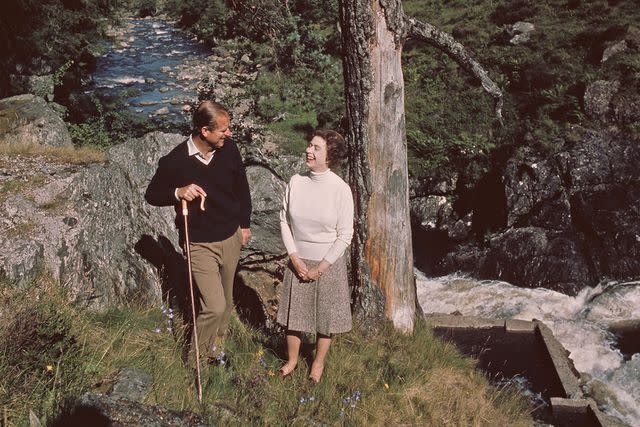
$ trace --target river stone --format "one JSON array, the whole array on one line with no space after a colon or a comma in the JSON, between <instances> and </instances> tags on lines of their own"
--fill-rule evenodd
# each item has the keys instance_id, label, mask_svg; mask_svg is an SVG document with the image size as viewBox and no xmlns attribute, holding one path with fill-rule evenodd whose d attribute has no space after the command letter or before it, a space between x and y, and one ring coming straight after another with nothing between
<instances>
[{"instance_id":1,"label":"river stone","mask_svg":"<svg viewBox=\"0 0 640 427\"><path fill-rule=\"evenodd\" d=\"M47 104L43 98L30 94L23 94L0 100L0 142L23 145L73 146L72 141L66 126L61 118Z\"/></svg>"}]
</instances>

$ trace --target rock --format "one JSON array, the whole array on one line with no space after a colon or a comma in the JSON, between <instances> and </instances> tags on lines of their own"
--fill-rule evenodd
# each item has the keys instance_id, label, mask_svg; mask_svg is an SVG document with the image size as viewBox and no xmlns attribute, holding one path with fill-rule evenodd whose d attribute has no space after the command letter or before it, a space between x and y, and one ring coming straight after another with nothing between
<instances>
[{"instance_id":1,"label":"rock","mask_svg":"<svg viewBox=\"0 0 640 427\"><path fill-rule=\"evenodd\" d=\"M447 229L448 225L447 220L451 216L452 210L451 200L445 196L426 196L428 197L423 197L411 199L410 204L412 215L421 220L421 226L430 229L436 228Z\"/></svg>"},{"instance_id":2,"label":"rock","mask_svg":"<svg viewBox=\"0 0 640 427\"><path fill-rule=\"evenodd\" d=\"M640 162L640 146L623 135L599 131L585 131L579 143L569 150L554 156L560 174L565 180L571 208L573 229L576 234L573 240L581 246L592 272L592 284L605 277L620 280L628 280L640 277L640 212L630 207L640 206L640 170L637 166Z\"/></svg>"},{"instance_id":3,"label":"rock","mask_svg":"<svg viewBox=\"0 0 640 427\"><path fill-rule=\"evenodd\" d=\"M232 110L232 113L234 117L240 117L245 116L251 112L253 104L251 100L246 99L242 99Z\"/></svg>"},{"instance_id":4,"label":"rock","mask_svg":"<svg viewBox=\"0 0 640 427\"><path fill-rule=\"evenodd\" d=\"M489 249L481 269L482 277L496 278L525 287L543 287L574 295L587 283L593 282L594 278L577 242L561 234L555 235L543 229L535 227L509 229L490 240Z\"/></svg>"},{"instance_id":5,"label":"rock","mask_svg":"<svg viewBox=\"0 0 640 427\"><path fill-rule=\"evenodd\" d=\"M160 68L160 71L164 73L169 73L171 71L171 67L167 66L164 66Z\"/></svg>"},{"instance_id":6,"label":"rock","mask_svg":"<svg viewBox=\"0 0 640 427\"><path fill-rule=\"evenodd\" d=\"M420 179L410 178L409 187L410 197L416 197L430 195L452 195L456 189L458 178L458 174L454 173L449 176L445 177L438 176L428 177Z\"/></svg>"},{"instance_id":7,"label":"rock","mask_svg":"<svg viewBox=\"0 0 640 427\"><path fill-rule=\"evenodd\" d=\"M612 104L612 114L614 122L624 125L632 125L640 123L640 97L638 94L631 92L626 92L620 91L613 97Z\"/></svg>"},{"instance_id":8,"label":"rock","mask_svg":"<svg viewBox=\"0 0 640 427\"><path fill-rule=\"evenodd\" d=\"M27 176L27 180L19 192L5 195L0 206L1 215L19 226L20 222L29 223L34 231L24 230L19 240L4 232L0 237L4 250L0 255L0 273L19 285L27 283L42 271L47 271L61 282L67 284L71 299L95 306L102 306L124 300L134 300L144 303L159 302L161 294L168 287L182 285L173 275L180 267L172 213L158 209L150 209L143 199L142 194L156 166L157 159L174 145L181 141L183 137L156 133L136 141L131 141L112 149L109 154L109 163L84 166L59 165L45 175L37 169L18 163L15 171L9 171L11 177ZM49 165L46 159L36 159L35 163ZM14 212L13 207L20 207L19 212Z\"/></svg>"},{"instance_id":9,"label":"rock","mask_svg":"<svg viewBox=\"0 0 640 427\"><path fill-rule=\"evenodd\" d=\"M601 122L605 122L608 120L610 113L610 104L613 97L620 87L620 82L616 81L611 81L599 80L588 85L585 91L584 98L585 111L590 118Z\"/></svg>"},{"instance_id":10,"label":"rock","mask_svg":"<svg viewBox=\"0 0 640 427\"><path fill-rule=\"evenodd\" d=\"M154 84L156 83L156 79L150 77L146 77L145 79L145 83L148 84Z\"/></svg>"},{"instance_id":11,"label":"rock","mask_svg":"<svg viewBox=\"0 0 640 427\"><path fill-rule=\"evenodd\" d=\"M518 21L512 25L512 27L508 31L508 33L511 38L509 41L512 45L517 45L521 44L526 43L530 41L532 33L536 30L534 24L522 21Z\"/></svg>"},{"instance_id":12,"label":"rock","mask_svg":"<svg viewBox=\"0 0 640 427\"><path fill-rule=\"evenodd\" d=\"M111 396L94 393L85 393L78 400L70 411L53 422L53 426L83 425L87 426L92 425L99 426L103 425L127 427L145 426L203 427L207 425L200 416L188 411L174 411L165 409L158 406L147 405L115 396Z\"/></svg>"},{"instance_id":13,"label":"rock","mask_svg":"<svg viewBox=\"0 0 640 427\"><path fill-rule=\"evenodd\" d=\"M72 140L65 124L55 111L49 107L44 99L34 95L26 94L11 97L0 100L0 142L21 145L40 145L63 146L72 146Z\"/></svg>"},{"instance_id":14,"label":"rock","mask_svg":"<svg viewBox=\"0 0 640 427\"><path fill-rule=\"evenodd\" d=\"M142 106L153 106L158 104L158 102L156 101L141 101L137 103L139 104L137 105Z\"/></svg>"},{"instance_id":15,"label":"rock","mask_svg":"<svg viewBox=\"0 0 640 427\"><path fill-rule=\"evenodd\" d=\"M613 56L617 54L621 53L627 50L628 48L627 44L625 40L621 40L619 41L613 42L606 44L602 57L601 62L603 63Z\"/></svg>"},{"instance_id":16,"label":"rock","mask_svg":"<svg viewBox=\"0 0 640 427\"><path fill-rule=\"evenodd\" d=\"M157 110L152 114L156 115L164 115L169 114L169 108L165 106Z\"/></svg>"},{"instance_id":17,"label":"rock","mask_svg":"<svg viewBox=\"0 0 640 427\"><path fill-rule=\"evenodd\" d=\"M107 163L82 166L61 164L51 167L44 159L32 159L34 165L45 164L42 169L19 160L7 172L7 179L26 178L21 190L0 196L0 215L21 238L17 239L10 233L0 233L0 243L5 250L0 253L0 274L20 285L26 284L45 270L68 286L70 299L96 307L103 307L124 301L158 305L163 294L170 293L182 310L187 307L184 265L178 244L174 221L175 213L172 207L162 208L152 207L144 201L143 194L160 157L184 140L183 136L155 132L138 139L128 141L109 150ZM290 173L292 162L286 161L272 167L264 157L258 165L259 157L248 150L244 150L250 160L247 169L254 204L252 229L254 238L244 250L240 268L248 272L246 292L262 296L255 300L266 305L258 311L273 313L274 283L281 279L284 251L280 239L278 214L285 184L279 174ZM265 295L263 288L272 293Z\"/></svg>"},{"instance_id":18,"label":"rock","mask_svg":"<svg viewBox=\"0 0 640 427\"><path fill-rule=\"evenodd\" d=\"M571 214L569 200L557 167L553 161L542 159L529 149L524 149L513 158L507 162L503 175L507 208L507 227L519 226L523 224L542 227L547 227L558 230L565 230L571 227Z\"/></svg>"},{"instance_id":19,"label":"rock","mask_svg":"<svg viewBox=\"0 0 640 427\"><path fill-rule=\"evenodd\" d=\"M148 393L153 381L152 376L146 372L135 368L125 368L120 370L116 376L114 385L110 395L114 397L125 399L136 402L141 402Z\"/></svg>"}]
</instances>

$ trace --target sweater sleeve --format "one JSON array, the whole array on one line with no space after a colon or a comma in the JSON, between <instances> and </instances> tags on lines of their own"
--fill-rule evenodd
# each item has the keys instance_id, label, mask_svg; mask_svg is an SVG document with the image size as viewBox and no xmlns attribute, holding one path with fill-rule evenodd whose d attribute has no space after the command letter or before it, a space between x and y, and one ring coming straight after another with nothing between
<instances>
[{"instance_id":1,"label":"sweater sleeve","mask_svg":"<svg viewBox=\"0 0 640 427\"><path fill-rule=\"evenodd\" d=\"M338 209L338 219L336 228L337 234L337 238L327 252L323 258L332 265L341 256L349 245L352 239L353 233L354 207L353 198L350 187L346 184L341 187Z\"/></svg>"},{"instance_id":2,"label":"sweater sleeve","mask_svg":"<svg viewBox=\"0 0 640 427\"><path fill-rule=\"evenodd\" d=\"M158 163L158 167L147 188L145 194L145 200L150 204L156 206L171 206L177 203L175 196L175 186L173 182L172 175L169 166L169 162L166 157L162 157Z\"/></svg>"},{"instance_id":3,"label":"sweater sleeve","mask_svg":"<svg viewBox=\"0 0 640 427\"><path fill-rule=\"evenodd\" d=\"M282 208L280 212L280 225L282 241L286 248L289 255L298 252L291 229L289 222L289 214L288 216L290 190L292 183L293 177L286 186L285 191L283 198L282 204Z\"/></svg>"},{"instance_id":4,"label":"sweater sleeve","mask_svg":"<svg viewBox=\"0 0 640 427\"><path fill-rule=\"evenodd\" d=\"M246 170L244 166L243 161L237 146L235 146L237 168L237 172L234 181L234 187L240 201L240 216L239 221L242 229L250 228L250 221L252 209L251 195L246 174Z\"/></svg>"}]
</instances>

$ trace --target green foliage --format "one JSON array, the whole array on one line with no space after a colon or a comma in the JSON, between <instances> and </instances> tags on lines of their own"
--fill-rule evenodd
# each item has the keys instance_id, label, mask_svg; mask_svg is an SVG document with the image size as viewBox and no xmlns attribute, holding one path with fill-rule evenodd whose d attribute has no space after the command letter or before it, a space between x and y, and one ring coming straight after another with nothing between
<instances>
[{"instance_id":1,"label":"green foliage","mask_svg":"<svg viewBox=\"0 0 640 427\"><path fill-rule=\"evenodd\" d=\"M170 123L164 118L146 118L136 115L125 108L124 99L132 89L124 89L119 96L112 97L98 93L94 93L87 97L75 98L69 101L67 124L74 144L78 146L88 145L105 148L123 142L129 138L139 137L154 130L173 129L174 125Z\"/></svg>"},{"instance_id":2,"label":"green foliage","mask_svg":"<svg viewBox=\"0 0 640 427\"><path fill-rule=\"evenodd\" d=\"M299 154L304 149L307 137L315 127L326 127L339 128L344 107L341 70L336 62L333 67L328 69L322 75L305 68L298 68L289 73L277 72L263 72L249 89L250 96L256 100L256 113L267 122L267 127L280 136L280 152L287 154Z\"/></svg>"},{"instance_id":3,"label":"green foliage","mask_svg":"<svg viewBox=\"0 0 640 427\"><path fill-rule=\"evenodd\" d=\"M196 35L210 45L218 45L222 39L245 39L260 47L254 46L254 52L263 52L259 59L267 62L269 66L282 70L287 70L291 67L303 66L315 70L322 70L332 64L330 54L335 51L335 23L337 19L337 1L321 2L314 0L301 0L286 2L279 0L266 0L259 2L244 0L229 2L219 0L203 3L196 0L168 0L163 8L168 14L178 19L181 26Z\"/></svg>"},{"instance_id":4,"label":"green foliage","mask_svg":"<svg viewBox=\"0 0 640 427\"><path fill-rule=\"evenodd\" d=\"M0 51L4 53L0 58L0 96L4 95L8 87L8 74L16 72L15 65L19 64L18 74L43 74L47 68L65 66L70 58L75 61L74 66L78 66L80 59L90 54L93 44L98 42L103 32L104 26L116 19L122 0L69 0L65 1L53 0L36 1L30 0L4 0L0 15Z\"/></svg>"},{"instance_id":5,"label":"green foliage","mask_svg":"<svg viewBox=\"0 0 640 427\"><path fill-rule=\"evenodd\" d=\"M4 309L11 309L11 320L5 318L0 327L0 375L3 379L3 385L0 389L0 404L11 421L11 425L18 424L17 420L26 421L27 409L35 408L39 414L49 419L58 411L64 400L65 393L71 391L79 393L83 378L82 364L80 360L81 348L74 326L74 313L69 307L64 294L57 288L50 286L51 282L47 279L42 279L23 292L16 292L9 289L9 283L0 283Z\"/></svg>"},{"instance_id":6,"label":"green foliage","mask_svg":"<svg viewBox=\"0 0 640 427\"><path fill-rule=\"evenodd\" d=\"M74 59L69 59L60 66L54 73L52 79L53 77L53 82L54 86L58 86L62 84L63 82L63 78L67 72L71 67L74 63Z\"/></svg>"},{"instance_id":7,"label":"green foliage","mask_svg":"<svg viewBox=\"0 0 640 427\"><path fill-rule=\"evenodd\" d=\"M133 6L132 4L132 9L136 11L137 16L142 17L153 16L156 14L158 7L157 0L135 0Z\"/></svg>"}]
</instances>

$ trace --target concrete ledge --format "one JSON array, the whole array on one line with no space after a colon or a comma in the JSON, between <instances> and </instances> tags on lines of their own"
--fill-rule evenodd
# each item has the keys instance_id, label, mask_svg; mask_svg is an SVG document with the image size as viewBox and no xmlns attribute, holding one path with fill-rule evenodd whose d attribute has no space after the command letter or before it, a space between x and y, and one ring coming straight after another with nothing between
<instances>
[{"instance_id":1,"label":"concrete ledge","mask_svg":"<svg viewBox=\"0 0 640 427\"><path fill-rule=\"evenodd\" d=\"M553 335L552 331L543 323L539 321L535 321L536 325L536 331L542 340L564 390L564 397L577 399L584 397L580 387L579 375L568 356L569 353Z\"/></svg>"},{"instance_id":2,"label":"concrete ledge","mask_svg":"<svg viewBox=\"0 0 640 427\"><path fill-rule=\"evenodd\" d=\"M505 328L507 332L512 332L533 333L535 330L536 326L535 322L512 319L507 319L505 322Z\"/></svg>"},{"instance_id":3,"label":"concrete ledge","mask_svg":"<svg viewBox=\"0 0 640 427\"><path fill-rule=\"evenodd\" d=\"M453 315L443 314L429 314L424 316L428 324L435 328L453 328L476 329L504 328L505 321L501 320L481 318L472 316Z\"/></svg>"}]
</instances>

